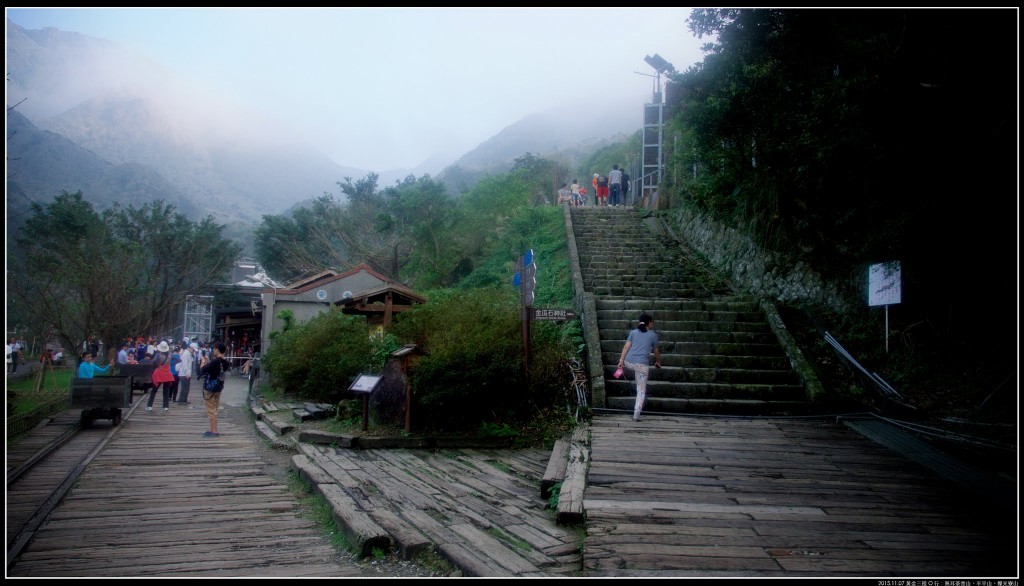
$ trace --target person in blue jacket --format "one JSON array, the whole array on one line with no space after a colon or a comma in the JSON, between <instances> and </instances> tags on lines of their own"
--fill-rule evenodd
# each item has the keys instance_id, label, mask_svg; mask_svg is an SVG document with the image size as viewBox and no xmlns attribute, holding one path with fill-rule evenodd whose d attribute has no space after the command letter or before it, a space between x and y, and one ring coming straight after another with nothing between
<instances>
[{"instance_id":1,"label":"person in blue jacket","mask_svg":"<svg viewBox=\"0 0 1024 586\"><path fill-rule=\"evenodd\" d=\"M93 378L96 373L102 374L106 374L110 368L110 365L104 367L100 367L94 364L92 353L86 352L83 357L78 369L78 378Z\"/></svg>"}]
</instances>

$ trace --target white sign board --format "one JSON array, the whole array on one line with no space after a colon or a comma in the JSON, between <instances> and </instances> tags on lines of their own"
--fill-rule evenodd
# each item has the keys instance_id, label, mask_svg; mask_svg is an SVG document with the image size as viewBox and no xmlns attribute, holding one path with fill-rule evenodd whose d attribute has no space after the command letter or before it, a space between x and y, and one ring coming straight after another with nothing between
<instances>
[{"instance_id":1,"label":"white sign board","mask_svg":"<svg viewBox=\"0 0 1024 586\"><path fill-rule=\"evenodd\" d=\"M899 304L901 300L901 269L899 261L869 265L869 306Z\"/></svg>"},{"instance_id":2,"label":"white sign board","mask_svg":"<svg viewBox=\"0 0 1024 586\"><path fill-rule=\"evenodd\" d=\"M349 388L349 391L360 393L371 393L383 377L374 375L360 375L352 384Z\"/></svg>"}]
</instances>

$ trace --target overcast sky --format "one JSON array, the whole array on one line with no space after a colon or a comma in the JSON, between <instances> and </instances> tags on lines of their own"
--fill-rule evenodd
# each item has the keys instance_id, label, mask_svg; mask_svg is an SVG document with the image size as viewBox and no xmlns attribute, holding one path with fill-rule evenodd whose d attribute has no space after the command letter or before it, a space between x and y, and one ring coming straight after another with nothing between
<instances>
[{"instance_id":1,"label":"overcast sky","mask_svg":"<svg viewBox=\"0 0 1024 586\"><path fill-rule=\"evenodd\" d=\"M657 53L681 71L702 60L702 40L694 38L685 27L690 8L550 9L537 8L413 9L402 8L292 9L245 8L241 9L25 9L8 7L5 16L27 30L53 27L114 41L255 110L285 119L340 164L374 171L415 167L434 155L456 158L529 114L572 103L582 107L627 98L636 101L637 128L641 127L641 105L651 100L654 79L636 73L653 74L643 57Z\"/></svg>"}]
</instances>

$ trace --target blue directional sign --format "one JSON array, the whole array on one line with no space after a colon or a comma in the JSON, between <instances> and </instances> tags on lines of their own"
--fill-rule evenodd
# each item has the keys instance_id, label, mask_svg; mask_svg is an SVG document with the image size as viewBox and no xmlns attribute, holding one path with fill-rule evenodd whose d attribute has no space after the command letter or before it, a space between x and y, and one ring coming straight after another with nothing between
<instances>
[{"instance_id":1,"label":"blue directional sign","mask_svg":"<svg viewBox=\"0 0 1024 586\"><path fill-rule=\"evenodd\" d=\"M536 274L537 266L534 260L534 252L530 248L517 262L517 270L512 279L513 286L522 287L521 292L521 302L524 307L528 307L532 305L535 297Z\"/></svg>"}]
</instances>

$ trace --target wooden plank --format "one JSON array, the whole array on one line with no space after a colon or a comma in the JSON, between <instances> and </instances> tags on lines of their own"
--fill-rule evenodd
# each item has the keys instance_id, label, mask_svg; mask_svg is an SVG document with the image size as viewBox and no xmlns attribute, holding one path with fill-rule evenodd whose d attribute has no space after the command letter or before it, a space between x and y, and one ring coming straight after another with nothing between
<instances>
[{"instance_id":1,"label":"wooden plank","mask_svg":"<svg viewBox=\"0 0 1024 586\"><path fill-rule=\"evenodd\" d=\"M566 524L575 524L583 521L584 507L584 493L586 486L587 471L589 459L589 454L582 445L573 443L571 449L565 478L559 492L559 499L556 509L556 518L559 523Z\"/></svg>"},{"instance_id":2,"label":"wooden plank","mask_svg":"<svg viewBox=\"0 0 1024 586\"><path fill-rule=\"evenodd\" d=\"M438 545L438 552L464 574L468 576L479 577L505 577L509 575L506 569L491 560L485 559L477 555L473 549L460 542L445 542Z\"/></svg>"},{"instance_id":3,"label":"wooden plank","mask_svg":"<svg viewBox=\"0 0 1024 586\"><path fill-rule=\"evenodd\" d=\"M537 567L521 556L511 552L507 546L489 534L469 524L452 524L451 529L463 538L468 546L471 546L478 557L490 560L506 570L506 575L514 576L538 571Z\"/></svg>"},{"instance_id":4,"label":"wooden plank","mask_svg":"<svg viewBox=\"0 0 1024 586\"><path fill-rule=\"evenodd\" d=\"M332 514L336 524L345 536L355 552L362 558L371 555L374 549L378 548L384 551L390 550L391 542L388 533L375 522L366 512L359 509L357 503L339 486L332 484L318 486L318 489L331 506Z\"/></svg>"},{"instance_id":5,"label":"wooden plank","mask_svg":"<svg viewBox=\"0 0 1024 586\"><path fill-rule=\"evenodd\" d=\"M312 461L309 457L303 454L297 454L292 457L292 467L303 481L307 482L314 485L333 483L333 478L318 465Z\"/></svg>"},{"instance_id":6,"label":"wooden plank","mask_svg":"<svg viewBox=\"0 0 1024 586\"><path fill-rule=\"evenodd\" d=\"M546 499L550 497L551 488L564 480L569 458L569 452L572 444L571 437L564 437L555 441L551 454L550 459L541 481L540 486L540 497Z\"/></svg>"},{"instance_id":7,"label":"wooden plank","mask_svg":"<svg viewBox=\"0 0 1024 586\"><path fill-rule=\"evenodd\" d=\"M431 540L424 534L397 514L381 508L377 508L370 512L371 517L382 527L383 527L391 538L401 559L406 560L411 560L428 550L432 544Z\"/></svg>"}]
</instances>

